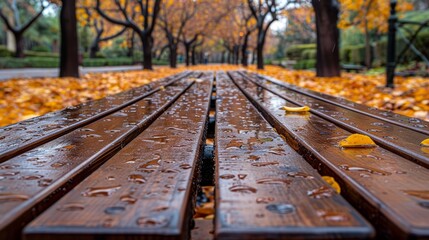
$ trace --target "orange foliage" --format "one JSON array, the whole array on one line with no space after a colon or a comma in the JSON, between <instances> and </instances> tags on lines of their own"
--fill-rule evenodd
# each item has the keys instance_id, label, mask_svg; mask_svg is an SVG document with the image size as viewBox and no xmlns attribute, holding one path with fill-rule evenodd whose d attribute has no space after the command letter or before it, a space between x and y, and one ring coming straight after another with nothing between
<instances>
[{"instance_id":1,"label":"orange foliage","mask_svg":"<svg viewBox=\"0 0 429 240\"><path fill-rule=\"evenodd\" d=\"M244 69L239 66L231 65L201 65L187 68L181 67L174 69L159 67L152 71L135 71L111 73L88 74L79 79L69 78L57 78L18 79L0 82L0 127L33 117L91 100L98 99L145 84L160 78L186 70L199 70L222 71ZM387 110L392 110L397 113L420 118L429 121L429 82L423 78L395 78L397 87L393 91L382 88L384 81L384 75L378 76L367 76L360 74L345 74L341 77L329 78L316 78L314 72L306 71L286 70L280 67L266 66L265 70L258 72L298 86L348 99L352 101ZM255 65L248 69L256 72Z\"/></svg>"},{"instance_id":2,"label":"orange foliage","mask_svg":"<svg viewBox=\"0 0 429 240\"><path fill-rule=\"evenodd\" d=\"M372 76L368 76L360 74L342 74L342 77L322 78L317 78L314 72L309 71L286 70L279 67L267 66L264 71L259 71L259 73L271 76L280 80L316 91L325 93L339 97L345 98L351 101L386 110L390 110L403 115L414 117L429 121L429 84L428 79L417 77L408 78L398 77L395 78L396 89L392 90L383 88L385 81L385 75Z\"/></svg>"},{"instance_id":3,"label":"orange foliage","mask_svg":"<svg viewBox=\"0 0 429 240\"><path fill-rule=\"evenodd\" d=\"M388 25L388 18L390 15L390 1L382 0L340 0L341 10L341 15L339 23L339 28L346 28L352 26L357 26L360 30L364 30L366 23L369 30L378 30L378 32L386 32ZM398 0L397 9L398 12L402 12L409 11L413 9L413 5L409 1L405 0Z\"/></svg>"}]
</instances>

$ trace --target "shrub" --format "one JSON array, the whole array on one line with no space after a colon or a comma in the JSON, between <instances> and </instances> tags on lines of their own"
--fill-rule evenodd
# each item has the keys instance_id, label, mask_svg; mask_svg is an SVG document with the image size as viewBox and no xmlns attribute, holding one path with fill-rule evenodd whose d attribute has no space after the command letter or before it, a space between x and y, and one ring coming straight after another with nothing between
<instances>
[{"instance_id":1,"label":"shrub","mask_svg":"<svg viewBox=\"0 0 429 240\"><path fill-rule=\"evenodd\" d=\"M310 60L316 59L317 53L317 49L307 49L302 52L301 59Z\"/></svg>"},{"instance_id":2,"label":"shrub","mask_svg":"<svg viewBox=\"0 0 429 240\"><path fill-rule=\"evenodd\" d=\"M310 59L312 60L301 60L296 63L293 68L297 70L304 69L314 69L316 66L316 60L314 59Z\"/></svg>"},{"instance_id":3,"label":"shrub","mask_svg":"<svg viewBox=\"0 0 429 240\"><path fill-rule=\"evenodd\" d=\"M29 51L25 51L25 56L28 57L36 57L41 58L45 57L50 58L59 58L59 53L49 52L45 52Z\"/></svg>"},{"instance_id":4,"label":"shrub","mask_svg":"<svg viewBox=\"0 0 429 240\"><path fill-rule=\"evenodd\" d=\"M42 45L38 45L40 46L36 46L30 49L33 51L36 52L51 52L51 49L49 47Z\"/></svg>"},{"instance_id":5,"label":"shrub","mask_svg":"<svg viewBox=\"0 0 429 240\"><path fill-rule=\"evenodd\" d=\"M11 57L13 56L13 52L6 48L8 47L1 45L0 46L0 57Z\"/></svg>"},{"instance_id":6,"label":"shrub","mask_svg":"<svg viewBox=\"0 0 429 240\"><path fill-rule=\"evenodd\" d=\"M302 56L303 51L311 49L316 49L316 44L302 44L300 45L293 45L289 47L286 51L286 57L287 55L288 59L295 60L299 60L303 57Z\"/></svg>"}]
</instances>

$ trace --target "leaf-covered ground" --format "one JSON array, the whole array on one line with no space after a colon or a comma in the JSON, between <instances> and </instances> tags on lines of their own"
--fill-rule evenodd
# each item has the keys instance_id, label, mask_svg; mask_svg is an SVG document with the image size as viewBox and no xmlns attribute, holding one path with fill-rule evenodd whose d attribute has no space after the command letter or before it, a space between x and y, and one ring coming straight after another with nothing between
<instances>
[{"instance_id":1,"label":"leaf-covered ground","mask_svg":"<svg viewBox=\"0 0 429 240\"><path fill-rule=\"evenodd\" d=\"M186 68L171 69L166 67L160 67L153 71L135 71L110 73L86 74L79 79L67 78L63 79L57 78L16 79L0 82L0 127L60 109L94 99L98 99L135 87L143 85L160 78L186 70ZM397 87L392 91L382 88L384 81L384 76L367 76L359 74L345 74L340 78L316 78L314 72L308 71L298 71L286 70L279 67L267 66L265 70L259 72L302 87L341 97L360 103L387 110L392 110L398 113L413 117L417 117L429 121L429 79L419 78L396 78ZM242 68L231 65L201 65L189 68L192 70L233 70ZM253 66L248 70L255 71Z\"/></svg>"}]
</instances>

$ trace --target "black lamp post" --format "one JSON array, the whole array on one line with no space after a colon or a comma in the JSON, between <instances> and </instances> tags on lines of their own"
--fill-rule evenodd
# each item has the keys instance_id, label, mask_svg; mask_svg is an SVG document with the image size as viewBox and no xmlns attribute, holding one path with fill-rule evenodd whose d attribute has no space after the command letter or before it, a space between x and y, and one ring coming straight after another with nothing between
<instances>
[{"instance_id":1,"label":"black lamp post","mask_svg":"<svg viewBox=\"0 0 429 240\"><path fill-rule=\"evenodd\" d=\"M397 19L396 13L396 9L397 1L395 0L391 0L390 3L390 16L388 20L389 25L388 32L387 58L386 67L386 87L393 88L394 88L394 81L396 62L395 44L396 40L396 30L397 32L396 26L398 18Z\"/></svg>"}]
</instances>

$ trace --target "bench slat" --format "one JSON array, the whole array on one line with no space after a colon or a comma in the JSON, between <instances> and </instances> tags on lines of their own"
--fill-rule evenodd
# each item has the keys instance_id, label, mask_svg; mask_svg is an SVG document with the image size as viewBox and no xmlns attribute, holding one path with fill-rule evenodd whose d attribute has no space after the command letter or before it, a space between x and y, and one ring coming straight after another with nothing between
<instances>
[{"instance_id":1,"label":"bench slat","mask_svg":"<svg viewBox=\"0 0 429 240\"><path fill-rule=\"evenodd\" d=\"M259 79L263 81L267 84L273 83L285 89L299 93L321 101L322 101L345 108L349 110L381 120L393 124L419 132L423 134L429 135L429 124L421 119L414 118L410 118L390 111L386 111L353 102L346 99L334 97L334 96L314 91L307 89L278 80L267 76L256 74L251 73L247 73L248 75Z\"/></svg>"},{"instance_id":2,"label":"bench slat","mask_svg":"<svg viewBox=\"0 0 429 240\"><path fill-rule=\"evenodd\" d=\"M337 145L340 140L347 137L350 133L311 113L307 115L287 114L279 107L290 104L278 96L233 73L234 80L241 90L280 134L284 135L290 145L299 151L313 167L323 174L333 176L337 179L341 186L343 196L364 214L376 228L378 237L399 239L412 238L429 238L429 221L428 217L429 210L424 204L427 198L429 175L429 170L418 165L396 154L379 147L367 149L342 149Z\"/></svg>"},{"instance_id":3,"label":"bench slat","mask_svg":"<svg viewBox=\"0 0 429 240\"><path fill-rule=\"evenodd\" d=\"M219 73L217 77L217 96L216 155L216 209L215 234L218 239L284 239L297 238L301 239L310 238L327 239L336 237L355 238L367 238L371 236L373 230L362 217L339 195L325 183L317 172L299 155L283 141L281 137L257 111L252 105L224 73ZM309 192L321 188L326 192L326 197L317 194L313 197L309 196Z\"/></svg>"},{"instance_id":4,"label":"bench slat","mask_svg":"<svg viewBox=\"0 0 429 240\"><path fill-rule=\"evenodd\" d=\"M165 87L170 85L182 78L188 76L191 72L186 72L156 81L143 86L95 101L87 102L74 107L70 107L60 111L49 113L39 117L23 121L0 129L0 162L3 162L15 156L72 131L77 128L82 127L103 117L120 110L160 90L161 85Z\"/></svg>"},{"instance_id":5,"label":"bench slat","mask_svg":"<svg viewBox=\"0 0 429 240\"><path fill-rule=\"evenodd\" d=\"M213 74L206 74L203 81L198 81L184 94L164 113L144 131L124 148L29 225L25 230L25 239L73 239L82 237L90 239L188 239L190 232L190 225L193 209L192 199L195 195L195 188L207 120L212 84ZM66 209L77 203L81 204L81 208ZM103 196L109 192L111 196Z\"/></svg>"},{"instance_id":6,"label":"bench slat","mask_svg":"<svg viewBox=\"0 0 429 240\"><path fill-rule=\"evenodd\" d=\"M2 188L0 190L0 239L10 239L10 236L16 236L22 227L83 179L92 171L131 140L142 131L180 97L192 83L185 78L165 88L165 91L159 91L117 112L107 116L82 128L77 129L56 139L0 164L0 172Z\"/></svg>"},{"instance_id":7,"label":"bench slat","mask_svg":"<svg viewBox=\"0 0 429 240\"><path fill-rule=\"evenodd\" d=\"M383 120L375 119L373 117L356 112L331 103L313 98L299 92L291 91L283 87L276 85L266 85L255 79L247 78L260 86L288 101L300 106L307 105L311 107L311 112L351 132L364 134L369 136L378 144L409 159L429 168L429 155L421 150L420 142L429 137L429 135L418 132L411 129L391 124Z\"/></svg>"}]
</instances>

